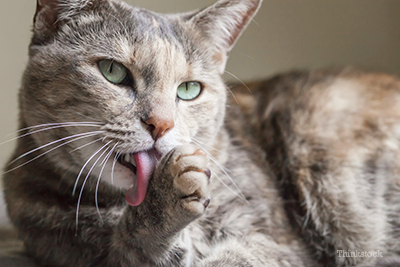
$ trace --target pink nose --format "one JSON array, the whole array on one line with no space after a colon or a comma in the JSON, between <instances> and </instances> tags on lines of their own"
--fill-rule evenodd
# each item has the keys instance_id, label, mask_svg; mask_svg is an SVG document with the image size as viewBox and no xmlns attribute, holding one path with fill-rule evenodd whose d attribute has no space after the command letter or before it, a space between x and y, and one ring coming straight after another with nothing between
<instances>
[{"instance_id":1,"label":"pink nose","mask_svg":"<svg viewBox=\"0 0 400 267\"><path fill-rule=\"evenodd\" d=\"M163 136L171 129L174 127L174 120L171 118L163 118L155 116L152 116L152 117L144 122L148 125L149 125L149 130L151 133L154 140L156 141Z\"/></svg>"}]
</instances>

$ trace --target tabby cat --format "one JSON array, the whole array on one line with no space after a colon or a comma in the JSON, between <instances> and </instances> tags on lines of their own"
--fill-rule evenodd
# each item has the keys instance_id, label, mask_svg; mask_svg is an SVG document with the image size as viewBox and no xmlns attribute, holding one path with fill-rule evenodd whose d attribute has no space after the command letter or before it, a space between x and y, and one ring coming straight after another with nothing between
<instances>
[{"instance_id":1,"label":"tabby cat","mask_svg":"<svg viewBox=\"0 0 400 267\"><path fill-rule=\"evenodd\" d=\"M199 266L215 267L238 266L394 266L399 263L400 236L400 152L400 81L392 77L349 70L302 72L290 72L262 82L249 84L250 94L241 86L226 87L221 79L229 52L260 6L262 0L220 0L208 8L184 14L165 15L130 6L116 0L38 0L27 66L20 91L20 137L14 154L5 170L4 189L9 215L26 247L26 254L41 266L125 266ZM350 256L357 252L368 253L363 257ZM227 98L230 88L237 98Z\"/></svg>"}]
</instances>

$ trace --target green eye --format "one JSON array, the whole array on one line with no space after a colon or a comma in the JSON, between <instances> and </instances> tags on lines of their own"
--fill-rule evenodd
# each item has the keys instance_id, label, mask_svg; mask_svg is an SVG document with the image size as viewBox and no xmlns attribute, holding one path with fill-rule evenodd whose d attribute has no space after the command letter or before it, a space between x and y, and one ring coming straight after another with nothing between
<instances>
[{"instance_id":1,"label":"green eye","mask_svg":"<svg viewBox=\"0 0 400 267\"><path fill-rule=\"evenodd\" d=\"M123 65L112 60L103 60L99 62L99 68L102 73L106 79L112 83L117 84L126 84L129 80L128 70Z\"/></svg>"},{"instance_id":2,"label":"green eye","mask_svg":"<svg viewBox=\"0 0 400 267\"><path fill-rule=\"evenodd\" d=\"M198 82L185 82L178 86L177 93L178 98L179 98L183 100L192 100L196 98L200 95L201 91L201 84Z\"/></svg>"}]
</instances>

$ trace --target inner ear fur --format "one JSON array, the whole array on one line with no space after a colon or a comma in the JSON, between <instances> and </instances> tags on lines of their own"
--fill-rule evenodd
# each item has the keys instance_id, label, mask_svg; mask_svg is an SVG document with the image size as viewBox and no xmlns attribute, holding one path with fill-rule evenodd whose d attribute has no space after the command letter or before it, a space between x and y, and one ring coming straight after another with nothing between
<instances>
[{"instance_id":1,"label":"inner ear fur","mask_svg":"<svg viewBox=\"0 0 400 267\"><path fill-rule=\"evenodd\" d=\"M58 0L37 0L36 11L34 18L34 24L36 24L40 19L40 22L45 23L49 26L55 26L58 17L57 10L58 4Z\"/></svg>"},{"instance_id":2,"label":"inner ear fur","mask_svg":"<svg viewBox=\"0 0 400 267\"><path fill-rule=\"evenodd\" d=\"M108 2L105 0L37 0L37 5L35 14L34 19L34 24L33 28L34 36L32 42L34 44L43 44L47 43L51 41L54 35L59 29L61 25L73 17L85 12L95 9L96 6L104 2Z\"/></svg>"}]
</instances>

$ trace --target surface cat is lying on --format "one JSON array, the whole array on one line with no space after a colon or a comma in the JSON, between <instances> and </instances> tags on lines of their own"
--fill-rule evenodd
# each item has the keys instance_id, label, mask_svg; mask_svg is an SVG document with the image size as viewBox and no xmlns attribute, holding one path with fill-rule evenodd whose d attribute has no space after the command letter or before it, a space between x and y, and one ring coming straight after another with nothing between
<instances>
[{"instance_id":1,"label":"surface cat is lying on","mask_svg":"<svg viewBox=\"0 0 400 267\"><path fill-rule=\"evenodd\" d=\"M142 266L202 266L215 267L238 266L394 266L399 263L400 234L400 152L400 81L392 77L346 70L336 71L293 72L249 85L252 95L240 86L232 86L240 105L227 99L227 89L221 78L229 52L260 6L262 0L220 0L208 8L183 14L166 15L132 7L116 0L38 0L29 54L30 58L23 79L20 95L20 140L4 176L4 189L9 215L26 247L27 254L40 266ZM379 253L383 257L341 257L337 251Z\"/></svg>"}]
</instances>

